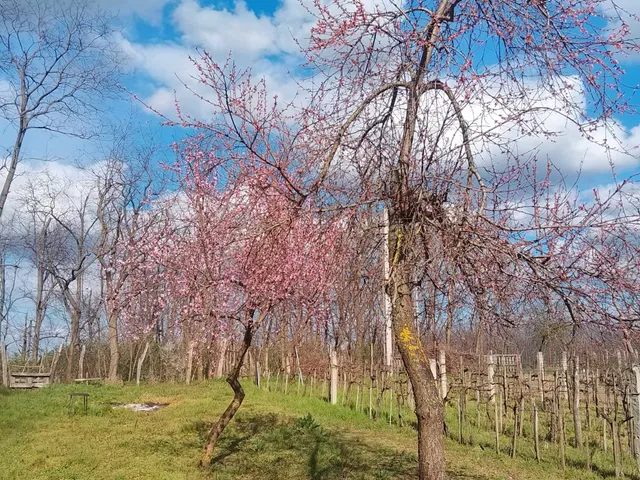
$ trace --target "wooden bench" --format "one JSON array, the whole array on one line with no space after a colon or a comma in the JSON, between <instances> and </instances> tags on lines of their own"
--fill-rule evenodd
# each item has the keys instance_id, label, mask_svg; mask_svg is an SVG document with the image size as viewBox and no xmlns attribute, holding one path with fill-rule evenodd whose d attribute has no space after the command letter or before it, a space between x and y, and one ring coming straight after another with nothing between
<instances>
[{"instance_id":1,"label":"wooden bench","mask_svg":"<svg viewBox=\"0 0 640 480\"><path fill-rule=\"evenodd\" d=\"M104 380L101 378L78 378L73 380L75 383L88 385L91 384L103 384Z\"/></svg>"}]
</instances>

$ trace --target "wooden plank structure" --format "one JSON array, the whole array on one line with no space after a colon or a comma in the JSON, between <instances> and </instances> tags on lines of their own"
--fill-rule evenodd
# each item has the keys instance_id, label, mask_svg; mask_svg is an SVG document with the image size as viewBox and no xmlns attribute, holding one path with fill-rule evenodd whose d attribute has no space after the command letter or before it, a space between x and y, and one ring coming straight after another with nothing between
<instances>
[{"instance_id":1,"label":"wooden plank structure","mask_svg":"<svg viewBox=\"0 0 640 480\"><path fill-rule=\"evenodd\" d=\"M514 376L512 377L520 376L521 372L521 354L493 354L493 361L495 365L496 369L496 373L505 373L509 376ZM486 363L489 363L488 359Z\"/></svg>"},{"instance_id":2,"label":"wooden plank structure","mask_svg":"<svg viewBox=\"0 0 640 480\"><path fill-rule=\"evenodd\" d=\"M5 345L0 345L0 359L2 378L2 383L0 385L11 388L18 389L24 389L39 388L47 386L52 383L53 376L57 363L62 351L63 344L55 351L48 371L43 371L45 367L42 362L36 365L10 365L8 360L7 349Z\"/></svg>"},{"instance_id":3,"label":"wooden plank structure","mask_svg":"<svg viewBox=\"0 0 640 480\"><path fill-rule=\"evenodd\" d=\"M51 383L51 372L43 372L43 365L9 365L7 361L8 386L9 388L18 389L24 389L39 388L47 386Z\"/></svg>"},{"instance_id":4,"label":"wooden plank structure","mask_svg":"<svg viewBox=\"0 0 640 480\"><path fill-rule=\"evenodd\" d=\"M15 372L9 371L9 387L15 389L40 388L49 385L51 376L50 372Z\"/></svg>"}]
</instances>

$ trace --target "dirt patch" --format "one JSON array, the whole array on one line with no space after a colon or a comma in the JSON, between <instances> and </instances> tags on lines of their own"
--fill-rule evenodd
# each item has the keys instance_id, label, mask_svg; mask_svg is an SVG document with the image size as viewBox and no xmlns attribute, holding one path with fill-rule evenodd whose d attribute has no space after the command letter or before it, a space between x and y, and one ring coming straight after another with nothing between
<instances>
[{"instance_id":1,"label":"dirt patch","mask_svg":"<svg viewBox=\"0 0 640 480\"><path fill-rule=\"evenodd\" d=\"M158 403L146 402L148 403L124 403L112 404L112 408L122 408L127 409L138 412L151 412L156 411L168 405L167 403L162 404Z\"/></svg>"}]
</instances>

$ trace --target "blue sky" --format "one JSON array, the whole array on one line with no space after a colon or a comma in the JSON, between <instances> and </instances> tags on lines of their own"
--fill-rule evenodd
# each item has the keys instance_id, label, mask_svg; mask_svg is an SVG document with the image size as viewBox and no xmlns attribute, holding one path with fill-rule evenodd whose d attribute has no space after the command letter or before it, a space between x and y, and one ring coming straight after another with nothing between
<instances>
[{"instance_id":1,"label":"blue sky","mask_svg":"<svg viewBox=\"0 0 640 480\"><path fill-rule=\"evenodd\" d=\"M297 89L290 73L299 64L298 48L292 39L293 35L304 40L313 21L297 0L266 1L200 0L158 0L133 0L124 4L124 0L116 0L122 2L120 8L122 23L124 27L123 48L134 60L135 70L129 86L161 111L173 114L174 89L184 110L201 118L208 114L206 106L184 91L178 79L187 80L191 69L187 56L197 47L205 48L215 59L223 61L231 50L239 66L251 66L256 76L265 76L271 91L283 98L291 98ZM541 150L571 175L582 165L582 187L587 189L610 182L609 163L602 150L592 146L574 129L562 133L555 142L545 144ZM627 132L623 132L630 144L640 144L639 116L631 114L617 118ZM625 61L626 76L624 82L632 87L640 83L640 58ZM624 175L638 171L638 160L619 156L615 159L618 173ZM617 6L630 14L640 14L640 0L615 0ZM640 23L627 15L632 33L640 38ZM368 0L364 3L379 3L374 0ZM640 98L635 101L640 105Z\"/></svg>"},{"instance_id":2,"label":"blue sky","mask_svg":"<svg viewBox=\"0 0 640 480\"><path fill-rule=\"evenodd\" d=\"M190 75L196 73L188 57L194 54L197 46L203 48L215 59L223 62L231 51L239 67L251 67L255 77L265 77L271 93L285 99L293 98L298 88L292 74L300 65L299 47L293 37L304 41L314 20L298 0L94 0L114 15L122 30L116 42L127 59L127 74L122 83L131 91L158 110L172 117L176 116L173 96L177 95L183 111L197 118L206 119L210 114L207 105L185 90L180 81L190 82ZM505 139L517 142L521 152L539 151L539 158L551 158L570 180L582 169L579 187L589 196L594 187L608 188L612 181L609 161L605 149L586 140L575 127L563 131L564 120L562 115L550 115L545 123L560 134L552 141L533 137L516 139L516 134L505 131ZM109 148L110 139L107 135L98 141L62 137L42 132L29 131L23 150L22 176L18 179L14 192L35 172L46 169L54 175L69 172L68 166L77 163L89 164L98 160ZM160 119L137 102L130 99L113 104L109 115L116 121L133 114L136 122L155 133L161 143L167 145L186 133L177 129L160 126ZM629 146L640 144L640 117L635 114L619 118L618 133ZM613 159L620 179L640 171L639 159L626 155L615 154ZM627 84L633 86L640 83L640 57L625 62ZM14 130L0 119L0 149L8 151L14 140ZM632 13L640 14L640 0L615 0L618 6ZM640 38L640 23L629 17L631 32ZM173 154L167 149L161 160L165 160ZM368 5L386 0L364 0ZM207 94L198 84L192 83L195 89Z\"/></svg>"},{"instance_id":3,"label":"blue sky","mask_svg":"<svg viewBox=\"0 0 640 480\"><path fill-rule=\"evenodd\" d=\"M200 118L206 118L209 113L205 105L183 89L180 80L188 81L193 70L188 58L198 46L206 49L214 58L223 61L231 50L236 62L241 66L251 66L255 76L265 76L271 92L283 98L291 98L298 88L290 73L299 66L298 48L292 37L304 39L313 20L297 0L251 0L245 1L223 0L94 0L116 15L123 32L117 43L128 58L128 76L123 82L126 87L159 110L171 116L174 112L174 91L178 97L184 111ZM588 158L584 171L585 187L602 183L608 173L608 164L597 149L593 150L580 139L577 131L568 131L554 144L545 145L545 153L552 153L574 171L583 158ZM95 143L30 132L25 147L25 158L45 158L67 162L86 156L85 151L96 151ZM123 118L134 111L141 121L156 127L158 119L135 104L123 102L112 108L111 116ZM640 83L640 60L625 64L627 72L626 81L630 86ZM628 115L619 119L630 137L630 141L640 140L640 131L634 136L632 131L640 122L636 116ZM640 13L640 0L616 0L617 5L633 13ZM12 139L12 131L0 123L0 147L10 146ZM619 172L629 173L638 169L638 161L623 159L617 168ZM157 130L163 141L168 143L181 133L166 128ZM640 23L630 19L631 31L640 37ZM373 4L377 0L366 0Z\"/></svg>"}]
</instances>

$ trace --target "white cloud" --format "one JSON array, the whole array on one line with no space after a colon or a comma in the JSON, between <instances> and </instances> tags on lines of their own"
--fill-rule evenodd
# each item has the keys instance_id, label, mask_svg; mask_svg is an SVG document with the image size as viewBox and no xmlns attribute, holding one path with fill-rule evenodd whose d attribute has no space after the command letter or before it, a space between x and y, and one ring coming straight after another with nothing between
<instances>
[{"instance_id":1,"label":"white cloud","mask_svg":"<svg viewBox=\"0 0 640 480\"><path fill-rule=\"evenodd\" d=\"M218 10L211 8L201 7L195 0L185 0L175 10L173 16L177 27L182 33L182 40L185 45L201 46L214 56L226 56L231 50L236 56L254 58L264 55L280 53L281 50L278 45L278 27L274 23L272 18L265 15L259 16L247 8L245 2L237 2L231 10L224 9Z\"/></svg>"},{"instance_id":2,"label":"white cloud","mask_svg":"<svg viewBox=\"0 0 640 480\"><path fill-rule=\"evenodd\" d=\"M294 38L298 38L304 44L314 19L298 0L284 0L272 14L259 14L249 9L244 2L229 2L227 7L203 6L197 0L182 0L173 11L170 18L179 34L173 43L134 43L122 39L123 49L128 52L134 64L151 79L153 91L144 98L153 107L174 118L176 95L183 112L200 119L209 118L212 108L184 89L181 80L205 98L214 93L191 78L198 73L187 57L195 54L195 46L203 47L217 62L223 62L230 52L239 69L251 66L254 77L266 79L270 94L276 94L285 101L293 98L300 88L293 78L301 61ZM640 143L640 126L629 129L614 121L598 124L587 134L567 118L586 114L587 100L575 77L558 78L555 86L529 84L528 105L519 104L517 92L511 96L506 91L498 92L487 87L465 103L465 116L480 139L473 143L481 162L504 161L503 145L508 143L508 149L524 157L533 155L542 160L549 160L572 176L579 171L597 173L609 171L612 164L621 169L638 167L638 159L626 153ZM535 125L538 131L532 134L516 126L513 120L504 120L512 112L527 107L537 109L526 122ZM640 2L636 6L636 0L617 0L617 4L624 8L640 11ZM432 105L429 109L430 119L440 114ZM451 147L460 141L453 134L449 139ZM369 0L366 8L373 8L376 0ZM540 129L551 135L540 135ZM494 134L494 142L486 133Z\"/></svg>"},{"instance_id":3,"label":"white cloud","mask_svg":"<svg viewBox=\"0 0 640 480\"><path fill-rule=\"evenodd\" d=\"M473 143L483 163L496 162L503 165L506 161L505 150L513 157L529 158L534 156L541 161L548 160L571 177L579 172L590 173L611 172L612 165L619 169L635 168L640 165L636 148L640 143L640 126L628 129L615 120L594 122L589 118L585 93L578 78L572 77L559 77L554 80L553 85L531 82L522 90L514 93L494 92L489 89L478 94L465 108L465 116L470 125L472 132L480 141ZM495 98L502 98L504 102L496 102Z\"/></svg>"},{"instance_id":4,"label":"white cloud","mask_svg":"<svg viewBox=\"0 0 640 480\"><path fill-rule=\"evenodd\" d=\"M26 222L30 214L25 207L25 201L38 203L38 209L51 211L65 221L73 222L77 221L78 212L82 207L83 202L87 202L88 206L87 216L91 216L97 203L97 191L96 178L91 168L81 168L77 166L57 161L22 161L18 166L17 172L12 183L10 192L3 214L2 221L6 228L19 228L21 223ZM2 171L0 175L0 185L4 182L6 171Z\"/></svg>"}]
</instances>

